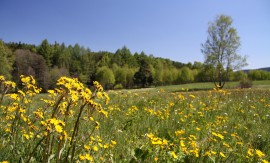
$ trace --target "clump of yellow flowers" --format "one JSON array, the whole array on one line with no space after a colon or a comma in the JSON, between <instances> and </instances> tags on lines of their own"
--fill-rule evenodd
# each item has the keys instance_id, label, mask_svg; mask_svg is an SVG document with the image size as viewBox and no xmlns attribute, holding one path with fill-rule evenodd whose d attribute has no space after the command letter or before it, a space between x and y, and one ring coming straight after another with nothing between
<instances>
[{"instance_id":1,"label":"clump of yellow flowers","mask_svg":"<svg viewBox=\"0 0 270 163\"><path fill-rule=\"evenodd\" d=\"M15 83L11 81L7 81L3 76L0 76L0 149L1 153L0 156L2 159L2 154L7 154L5 160L12 162L48 162L52 161L59 162L74 162L82 160L94 161L91 152L96 152L101 146L91 146L91 150L85 148L85 142L93 142L93 137L100 127L99 121L108 116L108 112L103 108L111 100L98 82L93 83L94 87L93 91L86 87L76 78L61 77L56 83L57 87L53 90L48 90L48 94L41 94L42 89L37 86L35 79L31 76L25 76L21 75L21 87L16 87ZM103 149L115 147L116 142L111 139L111 143L105 144L99 142ZM37 100L40 100L39 105L35 105ZM35 99L35 103L31 102Z\"/></svg>"}]
</instances>

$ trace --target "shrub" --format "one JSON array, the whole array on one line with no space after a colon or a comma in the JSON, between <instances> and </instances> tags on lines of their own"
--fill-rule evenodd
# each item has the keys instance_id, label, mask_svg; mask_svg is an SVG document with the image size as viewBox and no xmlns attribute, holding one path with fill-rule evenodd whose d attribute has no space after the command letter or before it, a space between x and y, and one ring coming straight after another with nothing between
<instances>
[{"instance_id":1,"label":"shrub","mask_svg":"<svg viewBox=\"0 0 270 163\"><path fill-rule=\"evenodd\" d=\"M114 89L123 89L123 88L122 84L116 84L114 87Z\"/></svg>"},{"instance_id":2,"label":"shrub","mask_svg":"<svg viewBox=\"0 0 270 163\"><path fill-rule=\"evenodd\" d=\"M251 79L245 78L241 80L240 81L240 88L251 88L253 84Z\"/></svg>"}]
</instances>

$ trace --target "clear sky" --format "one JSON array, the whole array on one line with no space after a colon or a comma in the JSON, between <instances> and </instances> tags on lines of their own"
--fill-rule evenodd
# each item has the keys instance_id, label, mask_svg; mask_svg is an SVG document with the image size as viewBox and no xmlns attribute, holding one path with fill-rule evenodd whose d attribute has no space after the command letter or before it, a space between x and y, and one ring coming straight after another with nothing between
<instances>
[{"instance_id":1,"label":"clear sky","mask_svg":"<svg viewBox=\"0 0 270 163\"><path fill-rule=\"evenodd\" d=\"M205 42L207 38L207 33L208 23L215 20L217 15L224 14L232 17L234 21L232 26L236 28L241 39L241 46L239 53L243 55L248 55L248 66L244 68L253 68L270 67L270 0L264 0L166 0L75 0L0 0L0 39L6 42L20 42L39 45L43 39L47 39L51 43L56 42L74 45L76 43L94 51L107 51L114 52L125 45L130 49L132 53L144 51L147 55L152 54L157 57L167 58L184 63L197 61L204 62L204 57L200 50L201 44Z\"/></svg>"}]
</instances>

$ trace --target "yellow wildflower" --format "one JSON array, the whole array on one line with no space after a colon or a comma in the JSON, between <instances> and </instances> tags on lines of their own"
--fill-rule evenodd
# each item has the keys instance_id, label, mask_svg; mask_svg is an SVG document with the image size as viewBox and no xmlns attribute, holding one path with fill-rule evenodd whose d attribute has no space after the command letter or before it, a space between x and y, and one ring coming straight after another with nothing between
<instances>
[{"instance_id":1,"label":"yellow wildflower","mask_svg":"<svg viewBox=\"0 0 270 163\"><path fill-rule=\"evenodd\" d=\"M64 131L63 130L61 126L59 125L55 125L55 128L56 132L60 133Z\"/></svg>"},{"instance_id":2,"label":"yellow wildflower","mask_svg":"<svg viewBox=\"0 0 270 163\"><path fill-rule=\"evenodd\" d=\"M211 154L216 155L217 152L213 151L211 151Z\"/></svg>"},{"instance_id":3,"label":"yellow wildflower","mask_svg":"<svg viewBox=\"0 0 270 163\"><path fill-rule=\"evenodd\" d=\"M98 147L97 146L93 146L93 149L94 151L98 151Z\"/></svg>"},{"instance_id":4,"label":"yellow wildflower","mask_svg":"<svg viewBox=\"0 0 270 163\"><path fill-rule=\"evenodd\" d=\"M224 142L224 143L222 144L228 148L230 148L230 145Z\"/></svg>"},{"instance_id":5,"label":"yellow wildflower","mask_svg":"<svg viewBox=\"0 0 270 163\"><path fill-rule=\"evenodd\" d=\"M4 81L5 79L5 77L1 75L0 77L0 81Z\"/></svg>"},{"instance_id":6,"label":"yellow wildflower","mask_svg":"<svg viewBox=\"0 0 270 163\"><path fill-rule=\"evenodd\" d=\"M224 153L222 152L220 152L220 156L225 158L226 157Z\"/></svg>"},{"instance_id":7,"label":"yellow wildflower","mask_svg":"<svg viewBox=\"0 0 270 163\"><path fill-rule=\"evenodd\" d=\"M182 135L186 132L183 130L177 130L179 131L175 131L175 135L178 136L178 135Z\"/></svg>"},{"instance_id":8,"label":"yellow wildflower","mask_svg":"<svg viewBox=\"0 0 270 163\"><path fill-rule=\"evenodd\" d=\"M206 153L202 156L211 156L211 152L207 151L208 152L204 152Z\"/></svg>"},{"instance_id":9,"label":"yellow wildflower","mask_svg":"<svg viewBox=\"0 0 270 163\"><path fill-rule=\"evenodd\" d=\"M248 155L250 156L254 156L253 151L255 150L251 149L248 149Z\"/></svg>"},{"instance_id":10,"label":"yellow wildflower","mask_svg":"<svg viewBox=\"0 0 270 163\"><path fill-rule=\"evenodd\" d=\"M161 145L162 144L162 140L159 138L153 138L151 142L153 143L151 144L157 145Z\"/></svg>"},{"instance_id":11,"label":"yellow wildflower","mask_svg":"<svg viewBox=\"0 0 270 163\"><path fill-rule=\"evenodd\" d=\"M177 159L177 156L174 151L171 151L170 153L173 158L176 159Z\"/></svg>"},{"instance_id":12,"label":"yellow wildflower","mask_svg":"<svg viewBox=\"0 0 270 163\"><path fill-rule=\"evenodd\" d=\"M114 145L118 144L116 142L116 141L111 140L111 143Z\"/></svg>"},{"instance_id":13,"label":"yellow wildflower","mask_svg":"<svg viewBox=\"0 0 270 163\"><path fill-rule=\"evenodd\" d=\"M261 158L265 156L265 154L261 151L258 149L255 150L255 151L258 157Z\"/></svg>"},{"instance_id":14,"label":"yellow wildflower","mask_svg":"<svg viewBox=\"0 0 270 163\"><path fill-rule=\"evenodd\" d=\"M10 163L7 161L1 161L0 163ZM1 77L1 76L0 75L0 77Z\"/></svg>"},{"instance_id":15,"label":"yellow wildflower","mask_svg":"<svg viewBox=\"0 0 270 163\"><path fill-rule=\"evenodd\" d=\"M195 98L195 95L191 95L193 94L189 95L189 97L194 98Z\"/></svg>"},{"instance_id":16,"label":"yellow wildflower","mask_svg":"<svg viewBox=\"0 0 270 163\"><path fill-rule=\"evenodd\" d=\"M185 147L185 144L183 140L180 141L180 146L183 147Z\"/></svg>"},{"instance_id":17,"label":"yellow wildflower","mask_svg":"<svg viewBox=\"0 0 270 163\"><path fill-rule=\"evenodd\" d=\"M146 136L151 139L154 138L154 134L150 133L151 134L147 134Z\"/></svg>"},{"instance_id":18,"label":"yellow wildflower","mask_svg":"<svg viewBox=\"0 0 270 163\"><path fill-rule=\"evenodd\" d=\"M103 94L101 92L97 92L96 96L97 94L97 98L102 99L103 98Z\"/></svg>"},{"instance_id":19,"label":"yellow wildflower","mask_svg":"<svg viewBox=\"0 0 270 163\"><path fill-rule=\"evenodd\" d=\"M91 147L87 145L84 145L84 148L87 150L89 150Z\"/></svg>"},{"instance_id":20,"label":"yellow wildflower","mask_svg":"<svg viewBox=\"0 0 270 163\"><path fill-rule=\"evenodd\" d=\"M110 145L106 144L102 147L106 149L110 147L108 146Z\"/></svg>"},{"instance_id":21,"label":"yellow wildflower","mask_svg":"<svg viewBox=\"0 0 270 163\"><path fill-rule=\"evenodd\" d=\"M85 156L84 156L80 154L79 157L80 160L85 160Z\"/></svg>"},{"instance_id":22,"label":"yellow wildflower","mask_svg":"<svg viewBox=\"0 0 270 163\"><path fill-rule=\"evenodd\" d=\"M108 112L103 109L101 109L100 111L107 119L108 117Z\"/></svg>"}]
</instances>

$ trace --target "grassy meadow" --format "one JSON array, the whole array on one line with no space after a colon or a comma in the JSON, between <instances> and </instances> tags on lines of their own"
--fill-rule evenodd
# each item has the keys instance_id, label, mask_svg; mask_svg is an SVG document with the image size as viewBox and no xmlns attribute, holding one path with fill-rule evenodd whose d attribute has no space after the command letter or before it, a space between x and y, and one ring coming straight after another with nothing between
<instances>
[{"instance_id":1,"label":"grassy meadow","mask_svg":"<svg viewBox=\"0 0 270 163\"><path fill-rule=\"evenodd\" d=\"M228 83L224 90L213 90L213 83L200 83L132 90L116 90L105 92L99 84L95 82L95 89L91 90L85 87L75 79L61 78L58 82L58 88L46 94L40 94L32 78L23 77L22 82L25 87L16 94L5 94L4 90L14 86L1 78L2 90L0 117L0 161L17 162L139 162L268 162L270 158L270 81L254 81L252 89L238 89L238 82Z\"/></svg>"}]
</instances>

